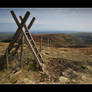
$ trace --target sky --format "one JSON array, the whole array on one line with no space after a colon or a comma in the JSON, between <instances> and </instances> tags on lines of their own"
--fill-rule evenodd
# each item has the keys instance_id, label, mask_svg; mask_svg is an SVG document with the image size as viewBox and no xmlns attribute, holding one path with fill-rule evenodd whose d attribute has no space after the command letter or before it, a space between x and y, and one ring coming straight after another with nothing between
<instances>
[{"instance_id":1,"label":"sky","mask_svg":"<svg viewBox=\"0 0 92 92\"><path fill-rule=\"evenodd\" d=\"M28 25L32 18L35 17L36 19L31 29L29 30L32 31L39 31L37 32L42 31L77 31L86 32L84 31L92 32L92 8L0 8L0 32L15 32L17 29L18 28L10 12L12 10L16 13L17 17L22 16L24 16L27 10L28 11L30 12L30 15L27 21L26 25Z\"/></svg>"}]
</instances>

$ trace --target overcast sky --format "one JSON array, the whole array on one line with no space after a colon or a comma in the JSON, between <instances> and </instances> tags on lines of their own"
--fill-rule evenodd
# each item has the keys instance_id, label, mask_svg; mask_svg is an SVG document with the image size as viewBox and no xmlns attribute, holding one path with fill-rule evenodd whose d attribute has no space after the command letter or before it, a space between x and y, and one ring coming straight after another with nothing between
<instances>
[{"instance_id":1,"label":"overcast sky","mask_svg":"<svg viewBox=\"0 0 92 92\"><path fill-rule=\"evenodd\" d=\"M39 30L44 31L48 30L53 31L58 31L56 30L60 31L64 30L65 32L66 30L73 31L71 30L76 31L88 31L92 32L92 8L0 8L0 32L15 31L16 31L17 27L16 23L15 22L12 17L11 12L10 14L11 9L12 11L13 9L17 16L17 17L22 16L27 12L25 11L30 11L31 14L26 24L29 25L27 24L31 21L32 17L36 17L36 19L31 29L32 31L34 30L41 31Z\"/></svg>"}]
</instances>

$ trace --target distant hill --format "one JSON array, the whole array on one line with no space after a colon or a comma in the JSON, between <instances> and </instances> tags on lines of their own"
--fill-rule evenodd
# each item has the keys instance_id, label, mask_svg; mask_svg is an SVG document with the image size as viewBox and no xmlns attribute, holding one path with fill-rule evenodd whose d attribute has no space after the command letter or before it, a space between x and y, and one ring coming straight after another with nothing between
<instances>
[{"instance_id":1,"label":"distant hill","mask_svg":"<svg viewBox=\"0 0 92 92\"><path fill-rule=\"evenodd\" d=\"M64 34L37 34L39 35L35 34L37 35L33 35L34 40L38 42L40 42L42 36L43 44L46 45L48 44L48 40L52 41L51 42L51 45L57 47L66 47L69 46L67 47L71 46L69 47L74 46L76 46L74 45L79 46L80 42L81 44L80 40L76 39L77 38L70 36L72 35Z\"/></svg>"},{"instance_id":2,"label":"distant hill","mask_svg":"<svg viewBox=\"0 0 92 92\"><path fill-rule=\"evenodd\" d=\"M41 33L37 34L32 34L34 39L35 40L37 44L39 44L41 40L41 36L42 38L43 42L42 40L43 45L48 46L48 43L50 43L49 46L62 47L82 47L90 45L92 45L92 33L83 33L79 32L77 33L68 33L70 34L66 33L68 34L63 33L57 34L53 33L55 34L49 34L51 33L47 34L39 34ZM4 32L0 33L0 41L7 42L9 42L13 36L15 34L10 32L11 33L2 33Z\"/></svg>"},{"instance_id":3,"label":"distant hill","mask_svg":"<svg viewBox=\"0 0 92 92\"><path fill-rule=\"evenodd\" d=\"M13 36L15 34L13 33L2 33L4 32L0 33L0 41L9 42Z\"/></svg>"},{"instance_id":4,"label":"distant hill","mask_svg":"<svg viewBox=\"0 0 92 92\"><path fill-rule=\"evenodd\" d=\"M86 44L91 45L92 43L92 33L81 32L72 34L70 35L74 37L79 40L81 40L79 41L83 44Z\"/></svg>"}]
</instances>

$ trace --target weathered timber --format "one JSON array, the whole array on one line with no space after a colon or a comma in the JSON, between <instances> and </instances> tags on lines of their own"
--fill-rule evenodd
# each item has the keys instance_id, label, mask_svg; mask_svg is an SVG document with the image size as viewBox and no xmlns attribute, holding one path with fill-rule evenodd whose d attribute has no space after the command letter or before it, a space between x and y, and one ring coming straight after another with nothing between
<instances>
[{"instance_id":1,"label":"weathered timber","mask_svg":"<svg viewBox=\"0 0 92 92\"><path fill-rule=\"evenodd\" d=\"M21 42L19 40L18 44L13 52L10 53L13 57L17 52L20 46L21 46Z\"/></svg>"},{"instance_id":2,"label":"weathered timber","mask_svg":"<svg viewBox=\"0 0 92 92\"><path fill-rule=\"evenodd\" d=\"M23 31L24 34L26 38L27 41L27 44L29 44L29 47L31 47L31 49L38 62L39 62L39 64L43 63L43 59L42 59L42 56L40 55L40 52L38 51L38 49L34 40L33 40L33 38L30 32L28 31L28 28L26 27L26 25L24 25L24 28L25 28L26 32ZM20 16L20 18L22 20L22 17ZM28 35L26 35L26 32L27 32ZM31 37L29 38L29 37ZM31 39L31 41L30 40ZM33 41L31 42L31 41ZM29 36L28 36L29 35ZM35 47L35 48L34 48ZM38 53L38 54L37 54Z\"/></svg>"},{"instance_id":3,"label":"weathered timber","mask_svg":"<svg viewBox=\"0 0 92 92\"><path fill-rule=\"evenodd\" d=\"M17 18L15 13L13 12L15 11L11 11L12 17L13 15L14 20L16 20L16 23L19 27L20 24Z\"/></svg>"},{"instance_id":4,"label":"weathered timber","mask_svg":"<svg viewBox=\"0 0 92 92\"><path fill-rule=\"evenodd\" d=\"M20 24L17 18L15 13L12 11L11 12L11 13L18 27ZM30 29L31 28L33 23L34 23L35 19L35 17L33 17L29 25L28 24L28 29ZM18 38L16 40L20 41L22 38L23 35L24 34L20 33ZM15 52L12 54L15 55L16 54L18 49L19 49L20 45L18 47L17 45ZM20 31L21 31L21 30L20 29ZM16 34L17 34L17 33L16 32Z\"/></svg>"},{"instance_id":5,"label":"weathered timber","mask_svg":"<svg viewBox=\"0 0 92 92\"><path fill-rule=\"evenodd\" d=\"M21 70L23 67L23 61L24 51L23 46L24 48L24 37L23 35L21 42L22 42L21 47L21 51L20 62Z\"/></svg>"},{"instance_id":6,"label":"weathered timber","mask_svg":"<svg viewBox=\"0 0 92 92\"><path fill-rule=\"evenodd\" d=\"M37 56L37 55L34 49L33 48L32 43L31 45L30 41L27 36L25 32L23 31L26 42L29 47L32 51L37 60L40 65L42 65L42 64Z\"/></svg>"},{"instance_id":7,"label":"weathered timber","mask_svg":"<svg viewBox=\"0 0 92 92\"><path fill-rule=\"evenodd\" d=\"M33 23L34 23L35 19L35 17L33 17L31 22L29 23L28 28L29 30L31 28Z\"/></svg>"},{"instance_id":8,"label":"weathered timber","mask_svg":"<svg viewBox=\"0 0 92 92\"><path fill-rule=\"evenodd\" d=\"M49 47L49 37L47 40L47 47Z\"/></svg>"},{"instance_id":9,"label":"weathered timber","mask_svg":"<svg viewBox=\"0 0 92 92\"><path fill-rule=\"evenodd\" d=\"M20 65L22 69L23 67L23 63L24 49L23 50L24 44L24 38L25 40L25 41L28 46L32 52L36 60L39 65L40 66L41 66L42 71L43 69L42 70L43 61L42 57L39 51L33 38L31 32L30 34L29 30L32 26L33 23L35 19L35 17L33 17L31 21L27 27L26 28L26 24L25 24L30 14L29 12L26 13L23 19L20 15L21 24L17 18L15 13L13 12L15 11L11 11L11 13L18 27L18 28L16 32L9 45L7 49L6 50L6 54L5 52L6 57L6 61L7 67L8 69L8 56L12 54L13 55L15 55L18 51L19 47L21 47L20 58ZM23 29L24 26L25 32Z\"/></svg>"},{"instance_id":10,"label":"weathered timber","mask_svg":"<svg viewBox=\"0 0 92 92\"><path fill-rule=\"evenodd\" d=\"M19 27L20 24L17 18L15 13L12 11L11 12L11 13L18 27ZM28 29L30 29L31 28L33 23L34 23L35 19L35 17L33 17L29 25L28 24ZM19 49L20 45L20 43L16 48L16 50L11 54L15 55L16 54L18 49ZM20 41L22 39L23 35L22 33L21 33L17 40Z\"/></svg>"},{"instance_id":11,"label":"weathered timber","mask_svg":"<svg viewBox=\"0 0 92 92\"><path fill-rule=\"evenodd\" d=\"M14 44L18 38L22 28L27 20L30 14L31 13L27 12L24 17L22 21L21 22L21 23L18 28L15 34L10 43L8 47L8 52L11 50ZM15 14L12 15L13 17L14 15ZM14 20L17 21L19 20ZM16 19L15 17L14 19ZM13 11L12 10L12 12L13 12ZM12 14L12 13L11 12L11 14ZM16 16L17 15L15 15L15 16Z\"/></svg>"}]
</instances>

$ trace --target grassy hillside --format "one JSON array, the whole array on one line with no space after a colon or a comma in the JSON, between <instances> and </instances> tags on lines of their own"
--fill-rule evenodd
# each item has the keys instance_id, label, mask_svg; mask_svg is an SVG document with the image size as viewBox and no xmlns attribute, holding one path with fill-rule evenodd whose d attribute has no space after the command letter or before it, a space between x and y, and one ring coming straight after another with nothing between
<instances>
[{"instance_id":1,"label":"grassy hillside","mask_svg":"<svg viewBox=\"0 0 92 92\"><path fill-rule=\"evenodd\" d=\"M20 69L19 63L20 65L20 59L18 60L15 55L15 58L11 57L11 62L9 59L9 70L0 70L0 83L5 84L5 83L14 84L79 84L84 83L82 84L90 83L92 84L92 52L90 53L89 54L89 55L81 51L82 50L88 51L87 49L90 51L92 50L92 48L88 48L81 49L77 48L55 48L51 47L47 48L48 47L43 46L43 51L42 49L41 54L45 63L46 63L46 68L45 70L49 73L50 77L50 79L46 74L39 72L38 68L36 68L35 60L32 54L32 53L26 45L26 48L24 50L24 55L23 59L24 65L23 69ZM7 49L8 44L9 43L0 43L0 57L4 54L6 47ZM1 58L1 60L0 63L2 60ZM38 47L39 49L39 46Z\"/></svg>"},{"instance_id":2,"label":"grassy hillside","mask_svg":"<svg viewBox=\"0 0 92 92\"><path fill-rule=\"evenodd\" d=\"M42 36L43 43L44 45L48 45L48 38L51 42L50 46L51 45L52 46L59 47L66 46L70 46L74 44L76 45L79 44L79 40L78 40L75 38L69 35L65 34L34 34L33 37L36 42L38 42L38 45L41 39ZM0 36L0 41L7 42L9 42L14 34L13 33L7 34L8 33L4 34L6 33L1 33Z\"/></svg>"},{"instance_id":3,"label":"grassy hillside","mask_svg":"<svg viewBox=\"0 0 92 92\"><path fill-rule=\"evenodd\" d=\"M77 46L77 45L81 44L80 40L76 39L77 38L70 36L72 35L64 34L45 34L39 35L40 34L36 35L33 35L33 37L35 40L36 41L40 42L42 36L43 44L47 45L45 44L48 44L48 38L51 42L51 46L60 47L67 47L75 45Z\"/></svg>"},{"instance_id":4,"label":"grassy hillside","mask_svg":"<svg viewBox=\"0 0 92 92\"><path fill-rule=\"evenodd\" d=\"M88 45L92 44L92 33L81 32L79 33L72 34L70 35L81 41L82 44L90 44Z\"/></svg>"},{"instance_id":5,"label":"grassy hillside","mask_svg":"<svg viewBox=\"0 0 92 92\"><path fill-rule=\"evenodd\" d=\"M41 44L40 43L42 37L42 44L46 46L48 46L48 45L52 47L83 47L87 45L92 45L92 34L90 33L72 33L74 34L70 33L72 34L32 34L34 39L37 43L37 44ZM9 42L14 34L12 33L0 33L0 41L5 42Z\"/></svg>"},{"instance_id":6,"label":"grassy hillside","mask_svg":"<svg viewBox=\"0 0 92 92\"><path fill-rule=\"evenodd\" d=\"M0 41L9 42L11 38L12 38L14 34L12 33L0 33Z\"/></svg>"}]
</instances>

